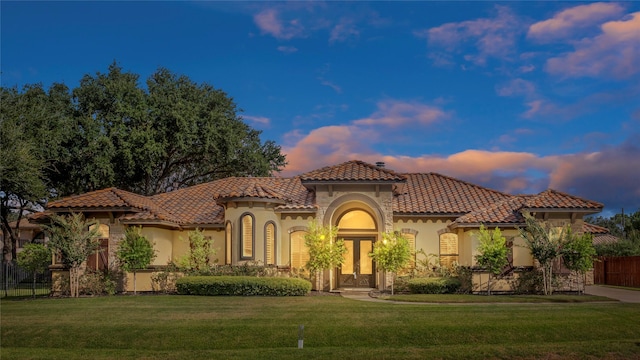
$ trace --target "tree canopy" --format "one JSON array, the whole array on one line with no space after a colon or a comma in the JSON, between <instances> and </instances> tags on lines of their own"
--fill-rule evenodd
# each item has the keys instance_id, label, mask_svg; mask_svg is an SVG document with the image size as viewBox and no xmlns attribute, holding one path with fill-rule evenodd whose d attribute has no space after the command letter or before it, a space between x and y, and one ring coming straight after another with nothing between
<instances>
[{"instance_id":1,"label":"tree canopy","mask_svg":"<svg viewBox=\"0 0 640 360\"><path fill-rule=\"evenodd\" d=\"M105 73L85 74L76 88L71 89L58 82L45 90L41 84L27 85L21 89L1 87L0 91L2 103L0 114L0 200L3 232L8 239L12 235L8 220L11 214L40 210L49 198L87 192L113 186L144 195L151 195L231 176L269 176L282 170L287 163L280 147L273 142L260 140L261 132L252 128L243 121L238 106L225 92L206 83L199 83L161 67L142 84L139 75L125 70L114 61Z\"/></svg>"}]
</instances>

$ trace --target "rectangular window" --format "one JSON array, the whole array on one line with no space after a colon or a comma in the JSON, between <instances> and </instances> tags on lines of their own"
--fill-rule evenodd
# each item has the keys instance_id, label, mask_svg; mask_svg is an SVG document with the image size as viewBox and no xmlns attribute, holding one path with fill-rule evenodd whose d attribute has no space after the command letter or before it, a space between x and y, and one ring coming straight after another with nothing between
<instances>
[{"instance_id":1,"label":"rectangular window","mask_svg":"<svg viewBox=\"0 0 640 360\"><path fill-rule=\"evenodd\" d=\"M454 262L458 262L459 257L458 250L458 237L456 234L447 233L440 235L440 263L442 267L450 267Z\"/></svg>"},{"instance_id":2,"label":"rectangular window","mask_svg":"<svg viewBox=\"0 0 640 360\"><path fill-rule=\"evenodd\" d=\"M290 234L291 252L291 268L296 269L300 269L304 268L307 263L309 259L309 254L308 249L305 244L304 235L307 234L303 231L295 231Z\"/></svg>"},{"instance_id":3,"label":"rectangular window","mask_svg":"<svg viewBox=\"0 0 640 360\"><path fill-rule=\"evenodd\" d=\"M369 257L369 253L373 252L373 242L369 240L361 240L360 243L360 274L364 275L368 275L373 274L373 261L371 257Z\"/></svg>"}]
</instances>

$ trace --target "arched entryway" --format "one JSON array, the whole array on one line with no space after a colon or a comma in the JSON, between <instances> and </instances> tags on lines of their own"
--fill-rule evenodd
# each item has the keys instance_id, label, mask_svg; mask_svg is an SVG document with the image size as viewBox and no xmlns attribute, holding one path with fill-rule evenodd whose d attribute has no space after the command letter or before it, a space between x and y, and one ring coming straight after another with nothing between
<instances>
[{"instance_id":1,"label":"arched entryway","mask_svg":"<svg viewBox=\"0 0 640 360\"><path fill-rule=\"evenodd\" d=\"M377 225L372 215L367 210L360 208L354 208L346 211L338 217L336 225L339 230L338 237L344 240L345 245L347 248L343 265L336 269L337 288L374 288L376 283L376 275L375 264L369 255L373 250L373 245L377 238Z\"/></svg>"}]
</instances>

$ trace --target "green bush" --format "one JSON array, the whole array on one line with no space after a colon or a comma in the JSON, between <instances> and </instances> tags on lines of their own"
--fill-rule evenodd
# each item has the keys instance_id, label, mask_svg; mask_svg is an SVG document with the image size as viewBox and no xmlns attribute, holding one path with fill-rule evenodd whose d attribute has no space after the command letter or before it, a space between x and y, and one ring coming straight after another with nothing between
<instances>
[{"instance_id":1,"label":"green bush","mask_svg":"<svg viewBox=\"0 0 640 360\"><path fill-rule=\"evenodd\" d=\"M311 283L305 280L294 278L264 278L240 276L188 276L176 280L176 286L179 294L190 295L205 295L214 296L218 295L231 296L303 296L307 294L311 291Z\"/></svg>"},{"instance_id":2,"label":"green bush","mask_svg":"<svg viewBox=\"0 0 640 360\"><path fill-rule=\"evenodd\" d=\"M408 287L413 294L441 294L456 293L461 286L461 281L455 278L434 277L432 278L415 278L408 281Z\"/></svg>"},{"instance_id":3,"label":"green bush","mask_svg":"<svg viewBox=\"0 0 640 360\"><path fill-rule=\"evenodd\" d=\"M80 294L93 296L96 295L114 295L116 292L116 283L111 274L93 270L88 270L80 276L79 283L79 290Z\"/></svg>"}]
</instances>

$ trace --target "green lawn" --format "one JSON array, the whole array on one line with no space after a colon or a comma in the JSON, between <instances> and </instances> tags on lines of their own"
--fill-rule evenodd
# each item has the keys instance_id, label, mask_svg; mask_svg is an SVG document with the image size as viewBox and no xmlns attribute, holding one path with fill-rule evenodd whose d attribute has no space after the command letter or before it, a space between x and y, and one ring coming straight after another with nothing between
<instances>
[{"instance_id":1,"label":"green lawn","mask_svg":"<svg viewBox=\"0 0 640 360\"><path fill-rule=\"evenodd\" d=\"M437 304L402 304L361 302L334 296L317 296L284 298L254 297L137 296L68 299L6 300L0 301L1 329L1 359L8 359L274 359L483 359L487 358L554 359L640 359L640 304L605 303L487 304L459 305ZM296 349L299 324L305 325L304 349Z\"/></svg>"}]
</instances>

